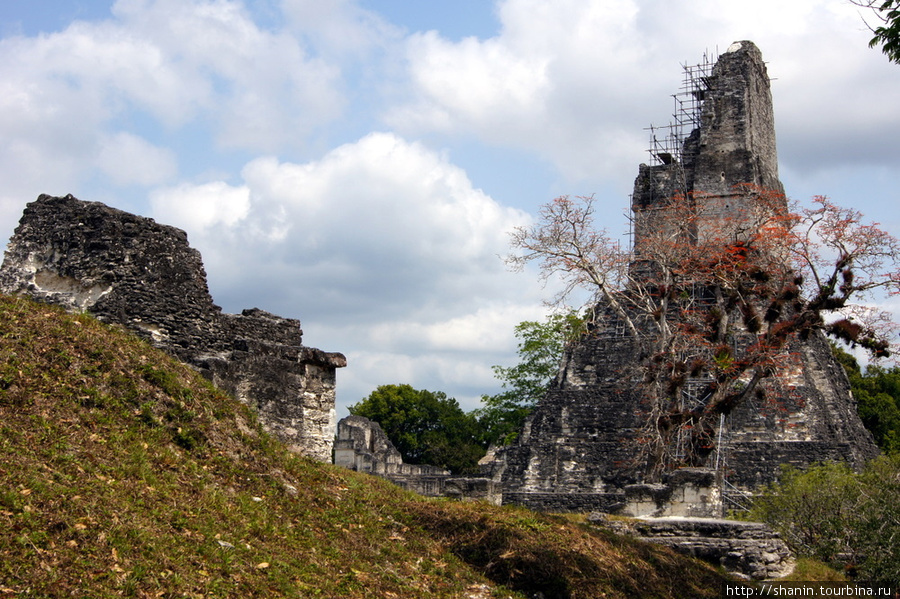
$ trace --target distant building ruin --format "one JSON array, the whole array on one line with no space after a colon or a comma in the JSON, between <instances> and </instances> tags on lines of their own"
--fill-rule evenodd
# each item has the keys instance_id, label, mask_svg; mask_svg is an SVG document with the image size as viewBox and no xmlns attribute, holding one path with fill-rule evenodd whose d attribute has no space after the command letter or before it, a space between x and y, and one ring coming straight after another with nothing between
<instances>
[{"instance_id":1,"label":"distant building ruin","mask_svg":"<svg viewBox=\"0 0 900 599\"><path fill-rule=\"evenodd\" d=\"M406 489L426 496L449 497L460 499L479 499L499 504L500 498L495 482L487 477L473 477L455 476L447 470L435 466L404 463L401 455L378 423L361 416L351 415L340 420L337 429L337 438L334 452L336 465L382 477Z\"/></svg>"},{"instance_id":2,"label":"distant building ruin","mask_svg":"<svg viewBox=\"0 0 900 599\"><path fill-rule=\"evenodd\" d=\"M200 371L216 385L257 410L262 424L296 451L320 461L331 462L334 433L336 369L346 366L345 356L303 346L300 321L279 317L259 309L244 310L240 315L223 313L210 296L200 253L189 246L185 231L97 203L80 201L70 195L63 197L42 196L28 205L7 248L0 272L0 292L25 295L72 310L87 311L102 321L120 324Z\"/></svg>"}]
</instances>

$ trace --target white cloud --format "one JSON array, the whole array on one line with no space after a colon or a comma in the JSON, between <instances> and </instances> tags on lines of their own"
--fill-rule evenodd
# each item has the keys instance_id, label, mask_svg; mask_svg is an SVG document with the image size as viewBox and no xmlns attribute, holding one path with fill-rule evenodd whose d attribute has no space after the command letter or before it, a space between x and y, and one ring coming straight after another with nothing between
<instances>
[{"instance_id":1,"label":"white cloud","mask_svg":"<svg viewBox=\"0 0 900 599\"><path fill-rule=\"evenodd\" d=\"M34 68L29 77L66 82L69 91L102 107L104 118L109 118L126 107L128 103L147 111L168 125L173 126L183 123L195 114L197 109L208 101L211 91L205 78L196 76L187 64L172 59L167 49L133 28L111 21L96 23L75 22L62 32L28 40L28 62ZM39 97L38 100L59 102L66 101L64 97L51 98Z\"/></svg>"},{"instance_id":2,"label":"white cloud","mask_svg":"<svg viewBox=\"0 0 900 599\"><path fill-rule=\"evenodd\" d=\"M502 206L473 186L464 173L441 154L392 134L376 133L337 148L316 161L298 164L263 157L252 161L242 170L243 184L184 185L153 194L153 217L185 228L204 257L214 298L228 297L243 304L224 306L232 311L255 304L277 313L301 317L306 324L306 344L351 353L350 366L341 373L341 387L358 399L380 384L404 382L425 387L427 379L468 391L469 402L493 382L490 366L514 351L513 328L520 320L541 316L540 291L534 277L508 272L498 256L507 252L508 230L529 220L525 212Z\"/></svg>"},{"instance_id":3,"label":"white cloud","mask_svg":"<svg viewBox=\"0 0 900 599\"><path fill-rule=\"evenodd\" d=\"M249 188L245 187L231 187L222 182L212 182L200 185L182 184L175 187L155 190L150 196L150 201L153 212L162 216L167 224L172 224L191 231L203 232L217 225L232 227L236 225L247 216L250 206Z\"/></svg>"},{"instance_id":4,"label":"white cloud","mask_svg":"<svg viewBox=\"0 0 900 599\"><path fill-rule=\"evenodd\" d=\"M617 171L640 152L642 132L629 115L637 95L648 86L635 76L645 50L633 42L637 10L633 2L541 2L530 0L503 2L498 10L503 27L498 36L485 40L467 38L457 42L447 41L434 32L412 36L408 43L408 58L415 100L388 113L387 120L401 131L419 132L432 130L476 136L492 144L528 148L554 163L560 171L575 179Z\"/></svg>"},{"instance_id":5,"label":"white cloud","mask_svg":"<svg viewBox=\"0 0 900 599\"><path fill-rule=\"evenodd\" d=\"M363 248L374 255L390 256L395 265L431 260L440 264L483 259L486 251L496 250L505 230L527 217L519 211L502 207L471 185L464 172L442 156L417 143L409 143L389 133L373 133L352 144L346 144L330 152L320 160L304 164L281 163L271 158L254 159L241 173L258 201L258 214L262 232L283 225L302 233L304 246L313 250L332 243L341 255ZM353 235L340 240L326 237L326 232L338 233L353 230ZM267 215L282 213L286 216L273 222Z\"/></svg>"},{"instance_id":6,"label":"white cloud","mask_svg":"<svg viewBox=\"0 0 900 599\"><path fill-rule=\"evenodd\" d=\"M286 285L285 281L304 281L279 296L318 305L320 295L334 293L342 299L329 307L335 311L353 309L352 319L380 311L408 314L440 307L444 311L499 290L509 275L497 255L506 252L509 229L529 219L522 211L502 206L473 187L464 173L442 155L391 134L375 133L335 149L316 162L296 164L265 157L249 162L242 171L244 186L224 186L219 192L228 194L247 187L251 205L242 219L220 218L232 203L202 202L202 216L194 216L197 223L214 224L194 234L179 201L154 201L154 216L164 222L183 223L204 253L232 269L236 263L246 264L252 275L265 276L269 286ZM177 193L192 197L197 186L181 186ZM261 256L264 266L247 264L251 256Z\"/></svg>"},{"instance_id":7,"label":"white cloud","mask_svg":"<svg viewBox=\"0 0 900 599\"><path fill-rule=\"evenodd\" d=\"M164 148L185 126L215 139L221 147L258 151L306 148L313 133L332 122L344 108L339 67L307 55L301 41L288 34L262 30L239 1L119 0L111 10L115 18L93 22L75 21L61 31L33 37L12 37L0 40L0 133L5 141L0 151L0 176L6 182L0 202L14 205L41 192L65 193L76 190L100 171L117 186L158 184L178 172L176 161L194 159Z\"/></svg>"},{"instance_id":8,"label":"white cloud","mask_svg":"<svg viewBox=\"0 0 900 599\"><path fill-rule=\"evenodd\" d=\"M416 58L412 61L412 76L428 99L441 99L432 109L442 108L437 116L436 125L446 127L462 123L474 128L490 124L492 132L512 127L522 119L540 111L549 91L546 74L548 57L520 55L496 40L479 41L475 38L466 38L456 43L445 41L434 30L426 33L414 35L409 42L409 55ZM436 117L427 113L420 116L424 122L420 126L428 126L427 121ZM416 112L411 110L410 117L416 118Z\"/></svg>"},{"instance_id":9,"label":"white cloud","mask_svg":"<svg viewBox=\"0 0 900 599\"><path fill-rule=\"evenodd\" d=\"M227 146L267 151L304 145L306 135L339 115L345 103L337 87L341 74L336 67L307 56L299 40L285 33L265 31L255 24L241 2L222 0L215 2L185 2L181 0L119 0L113 10L128 31L151 44L160 54L162 65L171 70L185 69L177 79L179 83L193 81L193 91L184 99L212 115L219 141ZM170 116L171 110L161 110L162 116Z\"/></svg>"},{"instance_id":10,"label":"white cloud","mask_svg":"<svg viewBox=\"0 0 900 599\"><path fill-rule=\"evenodd\" d=\"M162 183L174 176L177 172L177 162L174 152L167 148L160 148L135 135L125 132L121 132L101 138L96 165L118 185L122 186L134 184L143 185L152 185Z\"/></svg>"},{"instance_id":11,"label":"white cloud","mask_svg":"<svg viewBox=\"0 0 900 599\"><path fill-rule=\"evenodd\" d=\"M543 320L547 309L537 304L522 305L508 301L503 303L479 306L472 312L452 318L427 322L395 321L382 323L373 327L370 332L371 339L384 348L404 348L408 350L413 348L423 351L442 351L475 353L486 352L498 354L516 350L510 334L516 325L525 320Z\"/></svg>"},{"instance_id":12,"label":"white cloud","mask_svg":"<svg viewBox=\"0 0 900 599\"><path fill-rule=\"evenodd\" d=\"M845 160L890 161L889 142L900 133L900 118L891 99L900 96L900 82L894 75L895 66L866 46L869 37L854 6L845 0L763 0L751 3L723 3L718 1L678 2L655 0L608 2L604 0L506 0L498 5L502 29L494 38L449 41L432 32L410 36L407 55L413 96L387 113L388 122L409 135L433 132L477 138L490 144L528 149L550 161L568 180L613 178L645 157L646 125L667 125L673 108L670 94L677 93L681 78L679 65L698 63L704 50L723 51L733 40L755 40L771 67L783 160L804 168L825 169ZM881 130L883 143L871 143Z\"/></svg>"},{"instance_id":13,"label":"white cloud","mask_svg":"<svg viewBox=\"0 0 900 599\"><path fill-rule=\"evenodd\" d=\"M332 0L325 2L318 0L283 0L281 5L290 29L313 41L319 52L359 58L370 52L384 50L386 45L400 36L400 31L398 27L387 22L375 13L361 8L354 0Z\"/></svg>"},{"instance_id":14,"label":"white cloud","mask_svg":"<svg viewBox=\"0 0 900 599\"><path fill-rule=\"evenodd\" d=\"M74 85L70 78L63 76L45 64L49 46L54 43L53 35L37 39L15 38L0 40L0 135L3 139L0 149L0 178L4 183L0 193L0 202L11 212L20 211L23 204L41 193L67 193L82 176L85 169L96 157L96 135L100 125L110 114L95 89Z\"/></svg>"}]
</instances>

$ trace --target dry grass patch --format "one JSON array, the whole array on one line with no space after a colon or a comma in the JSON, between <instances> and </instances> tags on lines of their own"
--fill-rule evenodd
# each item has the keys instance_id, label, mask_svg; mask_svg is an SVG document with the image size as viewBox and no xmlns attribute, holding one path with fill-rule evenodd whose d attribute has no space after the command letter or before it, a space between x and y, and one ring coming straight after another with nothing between
<instances>
[{"instance_id":1,"label":"dry grass patch","mask_svg":"<svg viewBox=\"0 0 900 599\"><path fill-rule=\"evenodd\" d=\"M521 510L422 499L380 479L313 462L292 454L262 431L250 410L212 387L194 371L121 330L41 304L0 295L0 597L397 597L521 598L539 590L547 597L655 596L662 597L712 596L722 578L709 568L661 549Z\"/></svg>"}]
</instances>

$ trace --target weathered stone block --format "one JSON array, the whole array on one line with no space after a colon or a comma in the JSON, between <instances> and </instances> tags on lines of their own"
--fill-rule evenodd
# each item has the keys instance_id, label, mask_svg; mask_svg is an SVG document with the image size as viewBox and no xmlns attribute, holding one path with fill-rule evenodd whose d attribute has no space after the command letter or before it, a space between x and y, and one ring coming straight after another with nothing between
<instances>
[{"instance_id":1,"label":"weathered stone block","mask_svg":"<svg viewBox=\"0 0 900 599\"><path fill-rule=\"evenodd\" d=\"M335 464L358 471L370 473L384 478L404 488L426 496L443 496L461 500L481 500L500 504L500 494L496 481L486 477L466 477L454 476L448 471L435 466L403 463L401 454L393 445L378 423L357 415L351 415L338 422L338 432L335 447Z\"/></svg>"},{"instance_id":2,"label":"weathered stone block","mask_svg":"<svg viewBox=\"0 0 900 599\"><path fill-rule=\"evenodd\" d=\"M777 533L761 523L732 521L710 518L644 518L633 520L611 520L603 514L592 514L589 518L590 522L620 533L633 535L648 541L668 546L680 552L724 568L733 573L756 580L770 579L785 576L793 570L795 563L792 553Z\"/></svg>"},{"instance_id":3,"label":"weathered stone block","mask_svg":"<svg viewBox=\"0 0 900 599\"><path fill-rule=\"evenodd\" d=\"M102 321L120 324L201 371L217 385L258 410L262 424L297 451L321 461L331 461L333 439L336 369L346 365L345 356L302 346L301 323L254 308L239 315L224 314L210 297L200 253L189 246L185 231L97 203L81 201L71 196L55 197L44 195L28 205L8 246L0 273L0 292L26 295L73 310L86 310Z\"/></svg>"}]
</instances>

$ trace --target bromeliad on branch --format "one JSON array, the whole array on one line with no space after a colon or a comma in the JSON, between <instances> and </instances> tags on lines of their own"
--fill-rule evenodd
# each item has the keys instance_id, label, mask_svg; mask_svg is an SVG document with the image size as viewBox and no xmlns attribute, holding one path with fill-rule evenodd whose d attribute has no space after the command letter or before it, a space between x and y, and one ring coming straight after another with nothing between
<instances>
[{"instance_id":1,"label":"bromeliad on branch","mask_svg":"<svg viewBox=\"0 0 900 599\"><path fill-rule=\"evenodd\" d=\"M536 226L514 230L509 265L518 268L537 261L544 279L560 275L565 285L553 302L562 303L577 288L593 292L592 302L608 308L595 313L615 315L641 347L642 390L647 408L641 447L656 474L676 466L700 464L713 448L718 419L765 390L760 384L791 359L787 349L794 340L825 333L870 351L875 358L891 355L892 321L885 312L870 307L880 294L900 294L900 242L875 224L864 224L861 213L837 206L823 197L815 197L809 207L790 206L784 195L743 184L726 197L702 194L678 195L634 214L635 247L625 250L605 232L594 228L595 198L558 198L543 208Z\"/></svg>"}]
</instances>

